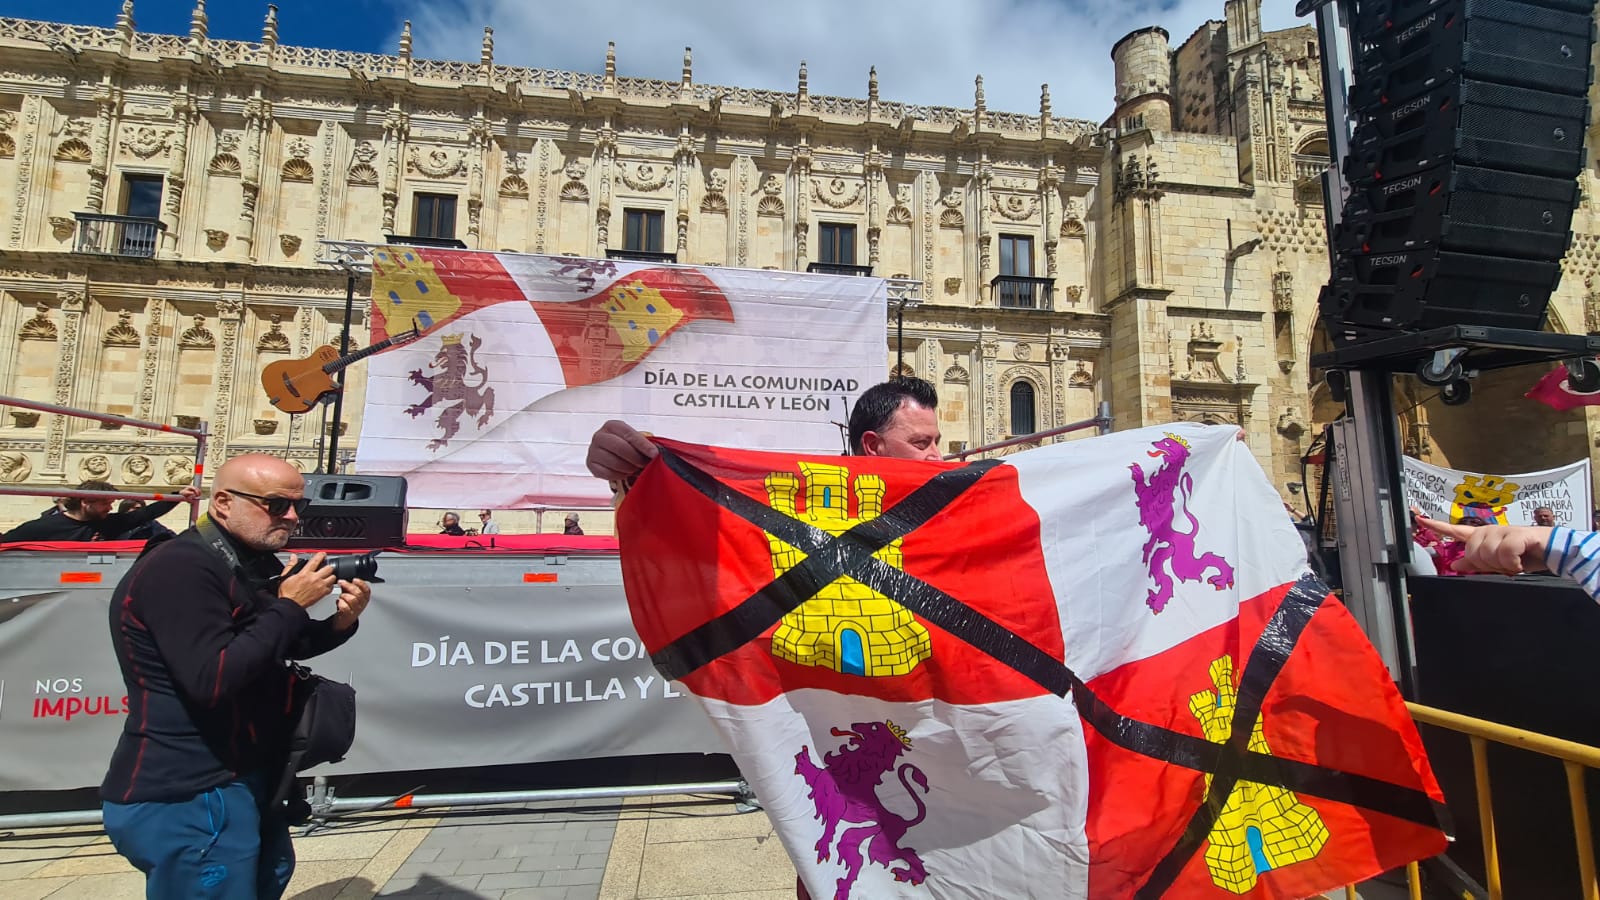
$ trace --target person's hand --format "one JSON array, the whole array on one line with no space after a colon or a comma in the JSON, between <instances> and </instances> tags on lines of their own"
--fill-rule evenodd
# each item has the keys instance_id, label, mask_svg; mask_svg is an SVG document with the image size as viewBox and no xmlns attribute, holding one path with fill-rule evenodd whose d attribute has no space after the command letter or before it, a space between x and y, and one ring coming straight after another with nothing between
<instances>
[{"instance_id":1,"label":"person's hand","mask_svg":"<svg viewBox=\"0 0 1600 900\"><path fill-rule=\"evenodd\" d=\"M333 627L335 631L344 632L354 625L367 606L371 596L371 586L360 578L348 581L341 580L337 583L342 592L337 601L337 610L333 618Z\"/></svg>"},{"instance_id":2,"label":"person's hand","mask_svg":"<svg viewBox=\"0 0 1600 900\"><path fill-rule=\"evenodd\" d=\"M1552 528L1541 526L1508 526L1490 525L1466 529L1472 533L1465 537L1466 548L1462 558L1451 566L1455 571L1491 572L1514 574L1544 570L1546 551Z\"/></svg>"},{"instance_id":3,"label":"person's hand","mask_svg":"<svg viewBox=\"0 0 1600 900\"><path fill-rule=\"evenodd\" d=\"M609 420L592 437L586 460L588 470L596 477L606 481L624 483L636 476L658 453L656 446L644 435L625 423L617 420Z\"/></svg>"},{"instance_id":4,"label":"person's hand","mask_svg":"<svg viewBox=\"0 0 1600 900\"><path fill-rule=\"evenodd\" d=\"M185 502L192 502L200 499L201 495L200 489L190 485L184 487L177 492Z\"/></svg>"},{"instance_id":5,"label":"person's hand","mask_svg":"<svg viewBox=\"0 0 1600 900\"><path fill-rule=\"evenodd\" d=\"M291 601L303 608L309 608L323 599L332 591L335 584L334 570L326 564L326 553L319 552L312 556L303 568L293 575L283 578L278 587L278 596ZM283 571L286 575L296 564L298 557L292 553Z\"/></svg>"}]
</instances>

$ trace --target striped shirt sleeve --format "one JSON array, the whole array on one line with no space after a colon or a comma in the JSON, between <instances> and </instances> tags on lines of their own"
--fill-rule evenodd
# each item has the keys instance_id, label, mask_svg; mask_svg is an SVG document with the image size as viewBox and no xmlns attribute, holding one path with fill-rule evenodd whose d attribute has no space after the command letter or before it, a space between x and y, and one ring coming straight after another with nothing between
<instances>
[{"instance_id":1,"label":"striped shirt sleeve","mask_svg":"<svg viewBox=\"0 0 1600 900\"><path fill-rule=\"evenodd\" d=\"M1575 580L1590 596L1600 600L1600 533L1588 531L1575 531L1565 527L1558 526L1553 528L1547 544L1545 557L1546 567L1551 571Z\"/></svg>"}]
</instances>

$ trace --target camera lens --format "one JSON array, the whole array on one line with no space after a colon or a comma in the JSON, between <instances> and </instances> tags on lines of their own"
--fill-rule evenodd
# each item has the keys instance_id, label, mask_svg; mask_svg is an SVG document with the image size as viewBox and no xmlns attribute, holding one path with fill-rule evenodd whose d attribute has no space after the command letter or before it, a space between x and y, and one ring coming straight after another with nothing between
<instances>
[{"instance_id":1,"label":"camera lens","mask_svg":"<svg viewBox=\"0 0 1600 900\"><path fill-rule=\"evenodd\" d=\"M377 556L382 551L373 551L368 553L355 556L342 556L331 558L329 562L337 580L346 580L361 579L369 581L375 581L378 567Z\"/></svg>"}]
</instances>

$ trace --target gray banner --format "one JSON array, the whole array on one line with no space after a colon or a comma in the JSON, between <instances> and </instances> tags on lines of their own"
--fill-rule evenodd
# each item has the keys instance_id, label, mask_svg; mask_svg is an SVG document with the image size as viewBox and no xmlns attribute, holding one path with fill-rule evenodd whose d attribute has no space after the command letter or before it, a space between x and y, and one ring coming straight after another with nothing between
<instances>
[{"instance_id":1,"label":"gray banner","mask_svg":"<svg viewBox=\"0 0 1600 900\"><path fill-rule=\"evenodd\" d=\"M381 557L382 577L357 635L344 647L309 662L317 672L352 683L358 691L358 728L354 747L345 762L313 770L329 775L527 763L612 756L726 751L696 702L653 670L630 622L616 558L588 559L395 555ZM110 645L107 610L111 591L131 559L6 553L0 573L0 791L69 789L97 785L123 723L125 692ZM40 589L89 570L100 577L98 586L67 590ZM331 600L312 614L331 614Z\"/></svg>"}]
</instances>

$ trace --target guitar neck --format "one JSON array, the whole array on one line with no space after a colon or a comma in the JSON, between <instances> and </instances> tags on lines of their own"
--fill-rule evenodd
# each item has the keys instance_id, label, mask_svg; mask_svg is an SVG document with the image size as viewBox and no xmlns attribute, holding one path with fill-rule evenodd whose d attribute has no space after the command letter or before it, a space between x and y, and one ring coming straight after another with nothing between
<instances>
[{"instance_id":1,"label":"guitar neck","mask_svg":"<svg viewBox=\"0 0 1600 900\"><path fill-rule=\"evenodd\" d=\"M322 366L322 370L329 375L335 374L342 369L371 355L378 353L396 344L410 340L414 336L409 333L388 338L368 347L343 356Z\"/></svg>"}]
</instances>

